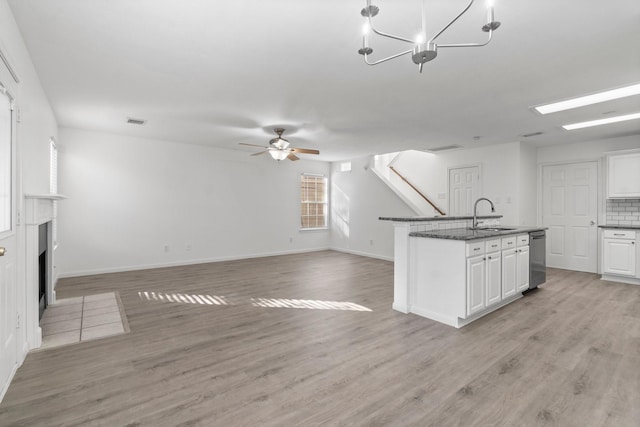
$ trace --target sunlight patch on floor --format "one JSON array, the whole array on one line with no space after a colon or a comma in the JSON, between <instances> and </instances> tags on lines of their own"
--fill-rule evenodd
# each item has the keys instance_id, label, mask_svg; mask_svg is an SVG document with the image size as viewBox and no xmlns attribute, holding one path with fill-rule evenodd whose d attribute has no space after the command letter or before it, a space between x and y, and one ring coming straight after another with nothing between
<instances>
[{"instance_id":1,"label":"sunlight patch on floor","mask_svg":"<svg viewBox=\"0 0 640 427\"><path fill-rule=\"evenodd\" d=\"M300 308L309 309L332 310L365 311L371 312L372 310L366 307L350 302L311 300L290 299L270 298L251 298L252 306L268 308Z\"/></svg>"},{"instance_id":2,"label":"sunlight patch on floor","mask_svg":"<svg viewBox=\"0 0 640 427\"><path fill-rule=\"evenodd\" d=\"M230 305L224 296L217 296L198 294L169 293L151 292L143 291L145 292L138 292L139 297L144 300L153 301L193 304L206 305Z\"/></svg>"},{"instance_id":3,"label":"sunlight patch on floor","mask_svg":"<svg viewBox=\"0 0 640 427\"><path fill-rule=\"evenodd\" d=\"M150 291L140 291L138 294L140 299L152 302L161 302L187 304L204 305L231 306L230 305L250 304L255 307L270 308L287 308L302 309L354 311L371 312L372 310L364 306L351 302L296 299L272 298L251 298L247 301L237 300L239 301L230 302L227 297L204 294L165 293Z\"/></svg>"}]
</instances>

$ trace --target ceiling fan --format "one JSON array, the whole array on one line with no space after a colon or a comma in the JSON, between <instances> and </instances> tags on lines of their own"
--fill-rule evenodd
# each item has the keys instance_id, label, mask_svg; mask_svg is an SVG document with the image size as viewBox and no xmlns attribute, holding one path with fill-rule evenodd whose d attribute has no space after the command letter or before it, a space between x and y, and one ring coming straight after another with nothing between
<instances>
[{"instance_id":1,"label":"ceiling fan","mask_svg":"<svg viewBox=\"0 0 640 427\"><path fill-rule=\"evenodd\" d=\"M290 147L289 141L281 137L285 131L285 128L275 128L274 131L278 136L269 141L269 146L265 146L243 143L238 143L241 145L264 148L267 150L252 154L252 156L261 155L268 152L273 159L280 161L286 158L293 161L300 160L294 153L311 154L319 155L319 150L312 149L296 148Z\"/></svg>"}]
</instances>

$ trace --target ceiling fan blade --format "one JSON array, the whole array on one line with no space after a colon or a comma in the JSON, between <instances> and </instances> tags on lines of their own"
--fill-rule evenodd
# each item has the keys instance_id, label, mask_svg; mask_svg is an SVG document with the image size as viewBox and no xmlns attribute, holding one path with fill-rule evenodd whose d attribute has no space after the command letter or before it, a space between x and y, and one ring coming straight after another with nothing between
<instances>
[{"instance_id":1,"label":"ceiling fan blade","mask_svg":"<svg viewBox=\"0 0 640 427\"><path fill-rule=\"evenodd\" d=\"M270 148L268 147L259 145L244 143L240 142L242 143L239 143L239 145L251 146L253 147L266 148Z\"/></svg>"},{"instance_id":2,"label":"ceiling fan blade","mask_svg":"<svg viewBox=\"0 0 640 427\"><path fill-rule=\"evenodd\" d=\"M290 153L287 157L289 160L296 161L300 159L300 158L295 155L292 153Z\"/></svg>"},{"instance_id":3,"label":"ceiling fan blade","mask_svg":"<svg viewBox=\"0 0 640 427\"><path fill-rule=\"evenodd\" d=\"M270 150L266 150L264 151L259 152L252 154L250 155L252 156L256 156L264 154L268 152Z\"/></svg>"},{"instance_id":4,"label":"ceiling fan blade","mask_svg":"<svg viewBox=\"0 0 640 427\"><path fill-rule=\"evenodd\" d=\"M296 148L291 148L292 151L297 153L310 154L320 154L319 150L312 149Z\"/></svg>"}]
</instances>

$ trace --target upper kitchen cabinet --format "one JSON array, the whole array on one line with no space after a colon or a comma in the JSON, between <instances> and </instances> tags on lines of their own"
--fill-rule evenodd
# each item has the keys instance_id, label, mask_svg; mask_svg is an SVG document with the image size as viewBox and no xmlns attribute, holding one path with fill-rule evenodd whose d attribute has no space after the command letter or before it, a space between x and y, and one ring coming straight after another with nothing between
<instances>
[{"instance_id":1,"label":"upper kitchen cabinet","mask_svg":"<svg viewBox=\"0 0 640 427\"><path fill-rule=\"evenodd\" d=\"M640 151L625 151L618 154L611 153L607 155L607 168L608 172L607 177L607 198L640 198Z\"/></svg>"}]
</instances>

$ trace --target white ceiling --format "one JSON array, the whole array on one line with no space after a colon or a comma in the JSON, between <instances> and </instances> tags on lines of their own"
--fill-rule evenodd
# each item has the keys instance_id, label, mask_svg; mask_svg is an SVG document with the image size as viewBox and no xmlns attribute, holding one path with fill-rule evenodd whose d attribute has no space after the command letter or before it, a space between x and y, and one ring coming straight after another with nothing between
<instances>
[{"instance_id":1,"label":"white ceiling","mask_svg":"<svg viewBox=\"0 0 640 427\"><path fill-rule=\"evenodd\" d=\"M331 161L406 149L426 149L447 145L477 146L525 140L539 145L575 142L631 135L640 135L640 120L569 132L559 128L563 124L640 111L640 96L542 117L530 111L531 106L640 82L640 1L634 0L496 0L495 15L502 24L488 47L440 49L437 59L426 64L421 75L408 56L373 67L365 65L357 50L361 45L363 0L244 0L222 1L200 0L8 0L60 125L253 152L237 143L267 144L276 125L286 126L292 146L320 149L319 159ZM381 10L375 21L380 29L413 39L420 26L420 0L373 0ZM479 30L486 20L485 1L476 1L468 13L438 39L443 43L480 42L487 35ZM466 0L427 0L429 33L434 33L467 4ZM370 36L375 59L409 48L400 42L392 43ZM126 124L127 116L148 120L142 127ZM542 136L525 138L520 135L544 131Z\"/></svg>"}]
</instances>

